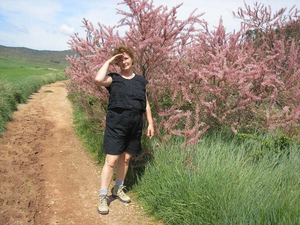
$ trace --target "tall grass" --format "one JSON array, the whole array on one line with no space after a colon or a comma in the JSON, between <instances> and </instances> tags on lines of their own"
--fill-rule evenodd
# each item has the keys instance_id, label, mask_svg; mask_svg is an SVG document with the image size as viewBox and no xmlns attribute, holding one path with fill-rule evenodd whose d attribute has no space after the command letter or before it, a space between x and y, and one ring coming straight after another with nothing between
<instances>
[{"instance_id":1,"label":"tall grass","mask_svg":"<svg viewBox=\"0 0 300 225\"><path fill-rule=\"evenodd\" d=\"M90 120L86 120L85 115L85 111L79 107L73 102L73 111L74 119L73 121L76 134L77 134L87 149L94 157L96 159L100 162L104 160L105 156L103 152L102 153L103 145L103 133L99 133L92 129L94 121Z\"/></svg>"},{"instance_id":2,"label":"tall grass","mask_svg":"<svg viewBox=\"0 0 300 225\"><path fill-rule=\"evenodd\" d=\"M265 152L258 158L256 152L262 148L261 144L252 140L244 140L242 144L240 139L229 135L225 139L222 133L208 135L196 148L184 151L181 147L182 143L178 138L162 145L154 151L154 160L149 163L143 175L134 189L138 194L139 199L144 205L146 210L157 218L163 220L168 224L275 224L300 224L300 176L299 171L300 159L299 144L294 143L289 146L285 153Z\"/></svg>"},{"instance_id":3,"label":"tall grass","mask_svg":"<svg viewBox=\"0 0 300 225\"><path fill-rule=\"evenodd\" d=\"M17 109L17 102L12 91L12 87L8 83L2 82L0 80L0 134L5 130L5 126L7 122L11 120L13 112L14 111Z\"/></svg>"}]
</instances>

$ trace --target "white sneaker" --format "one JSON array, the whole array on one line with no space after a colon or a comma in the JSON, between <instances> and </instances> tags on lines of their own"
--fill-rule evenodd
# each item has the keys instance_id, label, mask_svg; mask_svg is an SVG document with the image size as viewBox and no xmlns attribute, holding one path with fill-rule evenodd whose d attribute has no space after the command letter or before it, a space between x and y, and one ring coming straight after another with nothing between
<instances>
[{"instance_id":1,"label":"white sneaker","mask_svg":"<svg viewBox=\"0 0 300 225\"><path fill-rule=\"evenodd\" d=\"M107 200L107 195L99 195L99 199L98 210L99 213L104 215L109 213L109 210Z\"/></svg>"},{"instance_id":2,"label":"white sneaker","mask_svg":"<svg viewBox=\"0 0 300 225\"><path fill-rule=\"evenodd\" d=\"M115 198L119 198L120 201L124 203L130 203L131 201L130 197L127 195L126 195L124 191L125 187L126 186L121 185L117 187L113 187L111 191L112 192L112 196Z\"/></svg>"}]
</instances>

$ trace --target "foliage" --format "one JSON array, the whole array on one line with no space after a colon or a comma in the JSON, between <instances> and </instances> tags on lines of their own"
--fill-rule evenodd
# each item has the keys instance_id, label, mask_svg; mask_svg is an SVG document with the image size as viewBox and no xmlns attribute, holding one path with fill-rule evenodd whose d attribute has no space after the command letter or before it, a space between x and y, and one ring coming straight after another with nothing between
<instances>
[{"instance_id":1,"label":"foliage","mask_svg":"<svg viewBox=\"0 0 300 225\"><path fill-rule=\"evenodd\" d=\"M271 9L261 4L255 4L253 9L245 3L245 10L241 9L233 15L242 20L240 31L227 34L221 19L219 26L214 30L209 30L206 22L193 12L183 21L176 19L177 10L181 5L175 6L170 10L166 7L160 6L155 8L152 1L142 0L125 0L121 3L129 7L129 12L118 10L118 13L124 16L116 26L108 27L98 22L98 30L91 23L84 19L83 23L86 28L86 38L81 38L77 33L70 41L71 48L77 52L78 56L69 57L70 66L66 71L71 81L69 88L70 93L77 92L85 92L97 99L100 118L104 115L108 94L105 88L97 87L94 82L94 77L105 61L110 57L110 53L116 45L124 44L132 48L135 53L135 71L149 80L148 95L153 107L157 128L157 135L167 140L173 134L184 138L186 147L191 143L196 144L199 139L209 128L213 129L225 126L231 127L234 132L241 130L252 131L257 128L264 131L278 129L291 136L296 136L295 128L299 127L300 111L300 91L299 38L293 35L293 30L299 29L299 12L293 8L285 15L286 9L281 10L273 15ZM117 27L125 26L127 30L123 37L118 34ZM90 113L93 107L86 103L83 107ZM112 66L111 71L118 70Z\"/></svg>"},{"instance_id":2,"label":"foliage","mask_svg":"<svg viewBox=\"0 0 300 225\"><path fill-rule=\"evenodd\" d=\"M242 133L235 134L238 141L237 144L246 146L246 142L249 147L252 145L256 145L257 147L255 152L250 152L249 154L252 159L257 162L270 154L270 152L277 153L279 157L280 156L284 155L289 156L290 153L288 149L293 145L298 148L300 148L300 143L296 143L293 139L284 134L279 134L279 133L271 135L257 134L256 133L250 134Z\"/></svg>"}]
</instances>

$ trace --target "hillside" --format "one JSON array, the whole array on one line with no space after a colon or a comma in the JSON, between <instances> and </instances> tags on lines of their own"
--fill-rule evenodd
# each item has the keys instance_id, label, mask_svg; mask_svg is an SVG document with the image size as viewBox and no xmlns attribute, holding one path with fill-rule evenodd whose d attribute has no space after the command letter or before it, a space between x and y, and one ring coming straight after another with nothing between
<instances>
[{"instance_id":1,"label":"hillside","mask_svg":"<svg viewBox=\"0 0 300 225\"><path fill-rule=\"evenodd\" d=\"M46 63L62 64L65 65L70 63L66 60L66 55L75 55L75 52L70 50L60 51L37 50L35 50L23 47L8 47L0 45L0 56L29 59L38 61L42 61Z\"/></svg>"}]
</instances>

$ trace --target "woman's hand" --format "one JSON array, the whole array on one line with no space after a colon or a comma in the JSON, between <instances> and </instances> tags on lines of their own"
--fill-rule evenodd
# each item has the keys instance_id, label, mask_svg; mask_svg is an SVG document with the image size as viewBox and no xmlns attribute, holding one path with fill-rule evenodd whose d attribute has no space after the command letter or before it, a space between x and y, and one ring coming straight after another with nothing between
<instances>
[{"instance_id":1,"label":"woman's hand","mask_svg":"<svg viewBox=\"0 0 300 225\"><path fill-rule=\"evenodd\" d=\"M152 115L151 110L151 108L146 94L146 109L145 118L147 121L148 122L147 135L150 138L148 139L152 139L154 135L154 128Z\"/></svg>"},{"instance_id":2,"label":"woman's hand","mask_svg":"<svg viewBox=\"0 0 300 225\"><path fill-rule=\"evenodd\" d=\"M149 124L147 130L147 136L150 138L148 139L152 139L154 135L154 128L153 124Z\"/></svg>"},{"instance_id":3,"label":"woman's hand","mask_svg":"<svg viewBox=\"0 0 300 225\"><path fill-rule=\"evenodd\" d=\"M118 54L112 57L108 60L109 64L117 64L119 60L123 57L123 54Z\"/></svg>"},{"instance_id":4,"label":"woman's hand","mask_svg":"<svg viewBox=\"0 0 300 225\"><path fill-rule=\"evenodd\" d=\"M110 86L112 82L112 78L109 76L107 76L109 65L113 63L117 63L123 56L123 54L117 54L106 61L102 66L98 72L95 79L96 84L100 86L104 86L106 87Z\"/></svg>"}]
</instances>

